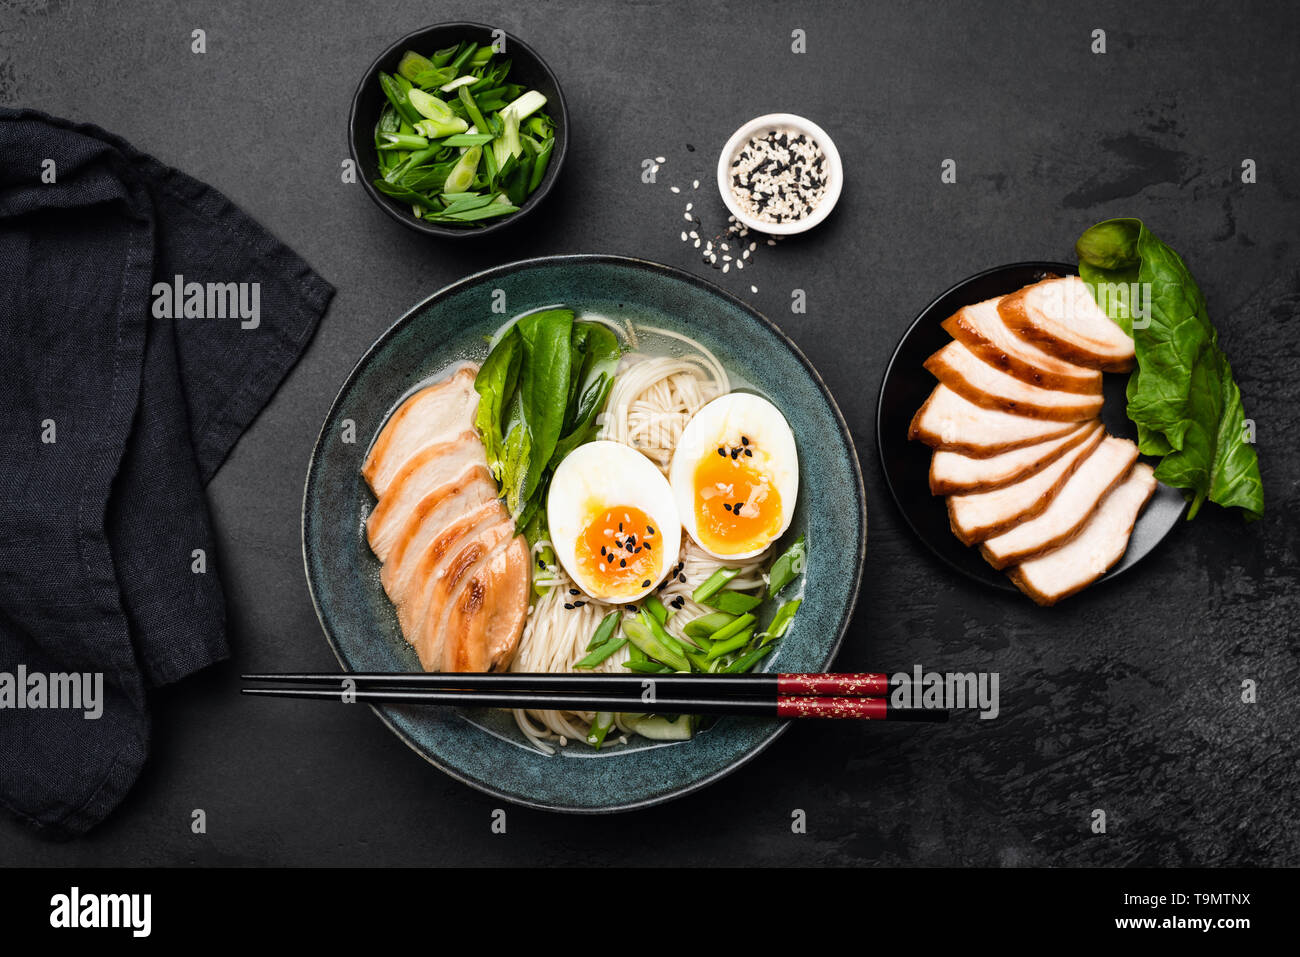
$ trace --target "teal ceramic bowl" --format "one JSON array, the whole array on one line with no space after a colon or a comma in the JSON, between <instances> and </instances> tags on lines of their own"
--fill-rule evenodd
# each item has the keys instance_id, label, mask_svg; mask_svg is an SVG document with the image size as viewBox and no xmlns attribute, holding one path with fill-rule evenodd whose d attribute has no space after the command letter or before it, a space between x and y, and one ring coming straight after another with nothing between
<instances>
[{"instance_id":1,"label":"teal ceramic bowl","mask_svg":"<svg viewBox=\"0 0 1300 957\"><path fill-rule=\"evenodd\" d=\"M770 398L786 414L800 447L800 495L788 537L804 534L809 544L803 604L790 631L763 665L783 673L827 670L847 629L857 597L866 542L866 510L860 467L847 425L820 377L798 349L772 322L725 292L697 278L662 265L618 257L582 255L534 259L491 269L445 288L410 310L373 345L348 377L330 411L311 459L304 498L303 539L307 579L322 627L343 668L358 671L419 671L417 656L401 636L394 612L379 583L379 563L365 543L363 529L374 499L359 473L368 445L390 412L407 393L457 360L483 358L486 338L510 316L556 303L688 333L712 350L736 378ZM380 706L375 712L415 751L452 776L503 799L538 808L591 813L640 808L700 789L754 757L782 732L784 721L725 717L686 742L653 742L635 737L597 752L578 741L548 756L531 747L506 712ZM508 316L492 308L504 293ZM348 419L355 426L355 442L346 441Z\"/></svg>"}]
</instances>

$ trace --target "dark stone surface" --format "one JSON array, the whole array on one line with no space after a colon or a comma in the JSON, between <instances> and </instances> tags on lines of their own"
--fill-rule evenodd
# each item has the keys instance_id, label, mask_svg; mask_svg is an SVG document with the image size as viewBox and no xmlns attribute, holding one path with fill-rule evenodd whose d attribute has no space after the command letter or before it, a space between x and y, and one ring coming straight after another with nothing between
<instances>
[{"instance_id":1,"label":"dark stone surface","mask_svg":"<svg viewBox=\"0 0 1300 957\"><path fill-rule=\"evenodd\" d=\"M236 660L155 694L154 756L130 798L106 824L78 843L53 846L7 820L0 824L0 863L97 864L615 864L620 863L1299 864L1297 509L1297 234L1296 15L1294 5L1009 5L553 3L220 3L79 4L12 1L0 5L0 101L97 123L222 190L307 258L340 291L307 355L210 485ZM506 837L489 833L493 801L428 768L375 719L338 709L239 699L239 670L334 669L307 596L299 547L299 506L308 453L335 391L359 355L405 308L448 281L501 261L554 252L620 252L706 272L679 237L686 200L713 226L725 217L710 182L717 149L750 116L783 108L811 116L834 135L850 172L840 208L814 235L757 251L752 268L717 279L783 324L823 373L855 431L867 479L870 527L863 600L839 667L998 671L1003 712L995 722L964 714L944 728L796 726L758 760L698 796L634 815L582 819L511 809ZM874 451L874 400L889 352L915 313L952 282L995 263L1068 256L1081 229L1109 215L1140 215L1186 258L1202 286L1257 428L1269 515L1252 527L1213 509L1178 529L1134 574L1048 611L957 579L910 537L884 491ZM381 48L412 28L445 18L498 22L532 43L560 75L574 120L573 147L558 190L520 230L484 244L443 245L397 227L340 176L348 104L358 75ZM640 183L640 160L667 157L656 186ZM808 314L790 314L791 289L807 290ZM958 184L940 184L940 162L957 159ZM207 811L208 834L190 834L191 809ZM1258 184L1238 181L1243 158L1258 162ZM791 29L807 30L808 53L790 53ZM1245 678L1259 682L1259 704L1240 703ZM192 29L207 30L208 53L190 53ZM1090 53L1092 29L1107 30L1108 53ZM794 808L807 810L808 834L790 833ZM1088 828L1095 808L1107 811L1107 834Z\"/></svg>"}]
</instances>

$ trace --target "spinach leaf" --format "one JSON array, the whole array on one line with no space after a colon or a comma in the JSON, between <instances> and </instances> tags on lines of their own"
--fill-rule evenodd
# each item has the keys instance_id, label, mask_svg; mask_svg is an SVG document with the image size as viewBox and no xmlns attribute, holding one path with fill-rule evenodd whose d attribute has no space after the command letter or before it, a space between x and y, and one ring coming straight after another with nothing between
<instances>
[{"instance_id":1,"label":"spinach leaf","mask_svg":"<svg viewBox=\"0 0 1300 957\"><path fill-rule=\"evenodd\" d=\"M479 370L474 386L480 397L474 424L482 436L490 469L500 484L504 476L504 450L503 413L515 392L522 356L521 337L517 329L512 327L493 348Z\"/></svg>"},{"instance_id":2,"label":"spinach leaf","mask_svg":"<svg viewBox=\"0 0 1300 957\"><path fill-rule=\"evenodd\" d=\"M516 324L524 348L519 390L522 403L522 416L530 437L530 452L525 475L519 485L519 499L510 509L515 516L537 488L561 435L567 408L572 354L571 337L574 313L567 309L548 309L525 316Z\"/></svg>"},{"instance_id":3,"label":"spinach leaf","mask_svg":"<svg viewBox=\"0 0 1300 957\"><path fill-rule=\"evenodd\" d=\"M597 417L604 406L612 387L614 374L622 353L617 337L608 327L600 323L581 322L574 325L573 342L575 357L581 354L581 366L573 372L563 437L557 444L550 463L552 469L575 448L589 440L594 432Z\"/></svg>"},{"instance_id":4,"label":"spinach leaf","mask_svg":"<svg viewBox=\"0 0 1300 957\"><path fill-rule=\"evenodd\" d=\"M1258 519L1265 508L1256 452L1246 438L1242 399L1228 360L1218 344L1217 332L1210 322L1204 298L1182 259L1136 219L1111 219L1087 229L1076 244L1081 274L1101 307L1134 338L1137 366L1127 385L1128 417L1136 424L1142 453L1163 456L1155 472L1157 479L1186 490L1192 502L1187 518L1193 518L1206 498L1222 506L1241 508L1247 521ZM1128 298L1112 294L1118 283L1150 290L1150 313L1139 323Z\"/></svg>"}]
</instances>

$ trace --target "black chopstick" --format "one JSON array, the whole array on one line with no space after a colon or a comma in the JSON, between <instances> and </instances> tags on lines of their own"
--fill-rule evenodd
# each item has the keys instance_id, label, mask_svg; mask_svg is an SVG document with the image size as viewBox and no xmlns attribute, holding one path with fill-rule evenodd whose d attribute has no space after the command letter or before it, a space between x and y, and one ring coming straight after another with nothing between
<instances>
[{"instance_id":1,"label":"black chopstick","mask_svg":"<svg viewBox=\"0 0 1300 957\"><path fill-rule=\"evenodd\" d=\"M799 674L771 673L724 675L639 674L507 673L499 674L399 672L346 672L326 673L244 674L242 680L317 687L336 693L347 679L354 690L403 690L510 691L585 694L624 694L640 696L650 685L659 699L687 697L736 696L878 697L889 694L889 675L882 673L836 674Z\"/></svg>"},{"instance_id":2,"label":"black chopstick","mask_svg":"<svg viewBox=\"0 0 1300 957\"><path fill-rule=\"evenodd\" d=\"M641 694L576 694L529 691L468 691L433 689L409 690L350 690L338 688L298 687L294 688L244 688L245 695L397 705L430 705L548 710L623 712L662 712L669 709L674 713L793 718L833 718L867 720L942 722L948 719L947 711L934 709L898 709L883 697L837 698L772 695L768 697L681 697L666 699L655 695L649 698Z\"/></svg>"}]
</instances>

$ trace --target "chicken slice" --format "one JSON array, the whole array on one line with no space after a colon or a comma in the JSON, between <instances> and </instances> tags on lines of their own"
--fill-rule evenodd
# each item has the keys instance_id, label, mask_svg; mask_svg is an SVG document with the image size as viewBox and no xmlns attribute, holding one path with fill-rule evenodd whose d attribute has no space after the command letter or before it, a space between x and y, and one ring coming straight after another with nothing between
<instances>
[{"instance_id":1,"label":"chicken slice","mask_svg":"<svg viewBox=\"0 0 1300 957\"><path fill-rule=\"evenodd\" d=\"M441 564L436 574L425 584L421 592L427 599L409 631L403 633L415 648L426 671L445 671L444 650L449 638L447 626L451 608L463 589L496 553L504 550L514 537L514 523L508 517L503 521L492 523L462 540L459 548ZM413 601L420 601L414 589L408 598Z\"/></svg>"},{"instance_id":2,"label":"chicken slice","mask_svg":"<svg viewBox=\"0 0 1300 957\"><path fill-rule=\"evenodd\" d=\"M1009 329L1021 338L1066 361L1102 371L1121 372L1130 370L1134 364L1134 344L1129 335L1098 306L1086 284L1077 275L1046 280L1026 287L1002 299L998 306L999 313Z\"/></svg>"},{"instance_id":3,"label":"chicken slice","mask_svg":"<svg viewBox=\"0 0 1300 957\"><path fill-rule=\"evenodd\" d=\"M407 579L428 546L460 519L497 500L497 488L487 469L479 465L473 465L461 475L429 492L407 514L394 536L381 572L381 583L396 603Z\"/></svg>"},{"instance_id":4,"label":"chicken slice","mask_svg":"<svg viewBox=\"0 0 1300 957\"><path fill-rule=\"evenodd\" d=\"M1028 384L1042 388L1087 395L1096 395L1102 391L1102 375L1097 370L1075 365L1046 352L1012 332L1003 321L997 307L1003 297L996 297L961 309L942 323L942 328L987 363Z\"/></svg>"},{"instance_id":5,"label":"chicken slice","mask_svg":"<svg viewBox=\"0 0 1300 957\"><path fill-rule=\"evenodd\" d=\"M530 583L530 552L524 537L516 536L501 550L496 552L474 573L452 602L444 629L447 637L442 649L442 670L453 672L483 672L507 670L517 648L528 615Z\"/></svg>"},{"instance_id":6,"label":"chicken slice","mask_svg":"<svg viewBox=\"0 0 1300 957\"><path fill-rule=\"evenodd\" d=\"M396 569L389 575L394 563L385 563L381 572L381 581L395 606L399 624L405 636L414 632L427 605L432 586L445 574L453 557L465 544L474 541L476 535L501 523L507 517L497 501L488 501L443 526L418 554L413 556L404 569Z\"/></svg>"},{"instance_id":7,"label":"chicken slice","mask_svg":"<svg viewBox=\"0 0 1300 957\"><path fill-rule=\"evenodd\" d=\"M395 477L412 458L428 446L450 441L473 424L479 397L473 386L479 367L468 363L461 366L450 376L417 392L402 403L390 416L376 438L363 465L362 474L377 497L382 497Z\"/></svg>"},{"instance_id":8,"label":"chicken slice","mask_svg":"<svg viewBox=\"0 0 1300 957\"><path fill-rule=\"evenodd\" d=\"M1138 451L1134 442L1108 436L1083 462L1057 493L1047 508L1037 516L983 542L980 549L990 564L999 569L1029 561L1069 541L1082 527L1102 500L1127 474L1137 457Z\"/></svg>"},{"instance_id":9,"label":"chicken slice","mask_svg":"<svg viewBox=\"0 0 1300 957\"><path fill-rule=\"evenodd\" d=\"M933 391L914 417L909 427L909 437L937 449L956 452L978 458L988 457L1063 436L1076 429L1076 423L1034 419L997 410L983 408L963 398L941 383Z\"/></svg>"},{"instance_id":10,"label":"chicken slice","mask_svg":"<svg viewBox=\"0 0 1300 957\"><path fill-rule=\"evenodd\" d=\"M1028 384L986 362L960 342L952 341L925 360L924 367L945 385L969 401L984 408L1001 410L1028 417L1071 422L1083 421L1096 417L1101 411L1104 399L1101 393L1086 395L1051 390Z\"/></svg>"},{"instance_id":11,"label":"chicken slice","mask_svg":"<svg viewBox=\"0 0 1300 957\"><path fill-rule=\"evenodd\" d=\"M469 430L449 441L424 447L395 474L367 520L367 535L370 546L381 561L387 561L390 548L398 539L408 517L429 491L454 480L474 465L486 468L486 456L482 442L476 432Z\"/></svg>"},{"instance_id":12,"label":"chicken slice","mask_svg":"<svg viewBox=\"0 0 1300 957\"><path fill-rule=\"evenodd\" d=\"M967 546L993 537L1024 521L1031 519L1048 508L1058 492L1087 458L1100 444L1105 436L1104 430L1096 427L1090 437L1036 474L1019 482L992 491L950 496L947 501L950 524L955 535Z\"/></svg>"},{"instance_id":13,"label":"chicken slice","mask_svg":"<svg viewBox=\"0 0 1300 957\"><path fill-rule=\"evenodd\" d=\"M966 494L987 491L1017 482L1037 473L1101 428L1100 423L1092 421L1078 424L1074 430L1062 437L1020 448L987 458L975 458L948 451L935 451L932 456L929 478L931 492L935 495Z\"/></svg>"},{"instance_id":14,"label":"chicken slice","mask_svg":"<svg viewBox=\"0 0 1300 957\"><path fill-rule=\"evenodd\" d=\"M1077 536L1059 548L1010 569L1008 575L1018 588L1040 605L1051 605L1078 592L1095 581L1118 562L1126 550L1137 518L1157 485L1151 466L1137 462L1124 481L1107 496Z\"/></svg>"}]
</instances>

